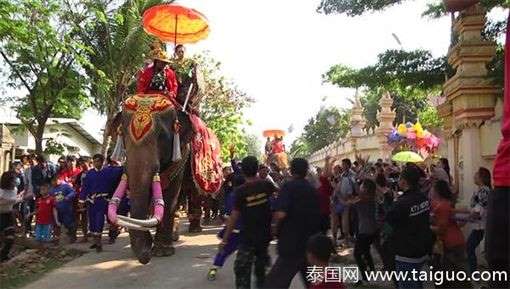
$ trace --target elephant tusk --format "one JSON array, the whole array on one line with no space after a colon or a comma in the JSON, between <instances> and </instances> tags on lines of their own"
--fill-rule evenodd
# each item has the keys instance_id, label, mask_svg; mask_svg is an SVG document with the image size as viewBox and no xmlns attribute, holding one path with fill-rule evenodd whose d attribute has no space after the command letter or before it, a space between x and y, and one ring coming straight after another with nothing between
<instances>
[{"instance_id":1,"label":"elephant tusk","mask_svg":"<svg viewBox=\"0 0 510 289\"><path fill-rule=\"evenodd\" d=\"M133 230L146 231L150 231L151 228L141 226L125 222L125 221L119 219L117 222L117 225Z\"/></svg>"},{"instance_id":2,"label":"elephant tusk","mask_svg":"<svg viewBox=\"0 0 510 289\"><path fill-rule=\"evenodd\" d=\"M128 217L120 215L117 216L118 219L130 224L137 225L145 227L154 227L158 225L159 223L158 219L153 217L153 218L146 220L135 219Z\"/></svg>"}]
</instances>

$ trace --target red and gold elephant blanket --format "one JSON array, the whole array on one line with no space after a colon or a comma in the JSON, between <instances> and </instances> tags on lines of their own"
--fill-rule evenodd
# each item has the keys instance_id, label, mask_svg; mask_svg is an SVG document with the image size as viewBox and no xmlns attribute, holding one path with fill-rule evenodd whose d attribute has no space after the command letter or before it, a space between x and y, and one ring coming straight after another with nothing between
<instances>
[{"instance_id":1,"label":"red and gold elephant blanket","mask_svg":"<svg viewBox=\"0 0 510 289\"><path fill-rule=\"evenodd\" d=\"M194 133L191 143L191 163L193 179L199 190L204 193L216 193L220 188L223 180L222 171L222 165L220 156L221 148L219 141L213 131L209 129L199 117L193 114L189 114L190 119ZM154 128L154 121L153 119L156 114L164 112L170 109L174 109L180 105L175 103L164 96L159 94L139 94L129 97L124 103L123 109L134 114L131 120L129 131L131 138L136 142L142 141L147 134ZM161 183L168 184L165 180Z\"/></svg>"},{"instance_id":2,"label":"red and gold elephant blanket","mask_svg":"<svg viewBox=\"0 0 510 289\"><path fill-rule=\"evenodd\" d=\"M222 169L222 165L220 156L221 150L220 144L214 132L206 126L204 122L197 115L190 115L190 119L194 130L194 136L191 143L192 151L192 164L193 176L195 183L202 192L207 193L216 193L220 188L223 180Z\"/></svg>"}]
</instances>

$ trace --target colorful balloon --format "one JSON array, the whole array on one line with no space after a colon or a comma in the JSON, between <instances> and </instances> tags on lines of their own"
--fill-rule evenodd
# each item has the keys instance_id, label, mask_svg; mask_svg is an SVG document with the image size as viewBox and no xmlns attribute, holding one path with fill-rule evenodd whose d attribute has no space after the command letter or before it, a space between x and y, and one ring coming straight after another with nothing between
<instances>
[{"instance_id":1,"label":"colorful balloon","mask_svg":"<svg viewBox=\"0 0 510 289\"><path fill-rule=\"evenodd\" d=\"M413 130L415 129L410 128L412 129L408 129L407 134L407 139L414 140L415 140L417 136L415 131Z\"/></svg>"},{"instance_id":2,"label":"colorful balloon","mask_svg":"<svg viewBox=\"0 0 510 289\"><path fill-rule=\"evenodd\" d=\"M423 136L424 130L422 126L418 121L414 126L414 129L418 138L422 138Z\"/></svg>"},{"instance_id":3,"label":"colorful balloon","mask_svg":"<svg viewBox=\"0 0 510 289\"><path fill-rule=\"evenodd\" d=\"M402 138L395 129L388 135L388 142L389 144L396 143L400 142Z\"/></svg>"},{"instance_id":4,"label":"colorful balloon","mask_svg":"<svg viewBox=\"0 0 510 289\"><path fill-rule=\"evenodd\" d=\"M399 135L404 136L406 136L407 132L407 128L405 124L399 124L397 130Z\"/></svg>"}]
</instances>

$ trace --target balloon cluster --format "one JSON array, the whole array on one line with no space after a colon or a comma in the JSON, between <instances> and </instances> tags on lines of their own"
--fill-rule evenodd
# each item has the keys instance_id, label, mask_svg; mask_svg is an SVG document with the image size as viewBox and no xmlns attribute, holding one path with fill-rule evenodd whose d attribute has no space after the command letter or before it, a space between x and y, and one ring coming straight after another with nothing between
<instances>
[{"instance_id":1,"label":"balloon cluster","mask_svg":"<svg viewBox=\"0 0 510 289\"><path fill-rule=\"evenodd\" d=\"M388 144L395 146L405 145L411 149L422 153L422 155L432 153L439 147L440 139L431 133L427 130L423 129L422 125L417 121L415 125L409 122L405 124L404 123L400 124L395 128L393 128L391 133L387 137Z\"/></svg>"}]
</instances>

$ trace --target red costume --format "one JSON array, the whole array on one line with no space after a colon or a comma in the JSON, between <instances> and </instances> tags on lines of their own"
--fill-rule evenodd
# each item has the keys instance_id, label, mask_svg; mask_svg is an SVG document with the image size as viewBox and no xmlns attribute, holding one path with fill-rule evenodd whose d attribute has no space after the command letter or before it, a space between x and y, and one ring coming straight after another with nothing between
<instances>
[{"instance_id":1,"label":"red costume","mask_svg":"<svg viewBox=\"0 0 510 289\"><path fill-rule=\"evenodd\" d=\"M154 66L150 65L142 70L139 74L137 82L137 88L136 90L137 94L141 94L158 93L166 95L171 99L175 99L177 93L178 85L177 81L176 76L173 70L167 66L163 69L165 78L166 91L161 91L150 87L153 79L154 73Z\"/></svg>"},{"instance_id":2,"label":"red costume","mask_svg":"<svg viewBox=\"0 0 510 289\"><path fill-rule=\"evenodd\" d=\"M510 44L510 15L509 13L507 26L505 50L505 90L504 88L503 114L501 126L502 138L499 145L496 158L494 164L493 176L494 180L494 185L497 187L510 187L510 54L509 50Z\"/></svg>"},{"instance_id":3,"label":"red costume","mask_svg":"<svg viewBox=\"0 0 510 289\"><path fill-rule=\"evenodd\" d=\"M285 152L285 147L283 141L279 140L274 140L272 146L272 153L275 154L281 153Z\"/></svg>"},{"instance_id":4,"label":"red costume","mask_svg":"<svg viewBox=\"0 0 510 289\"><path fill-rule=\"evenodd\" d=\"M76 180L78 176L81 172L81 169L77 167L73 168L75 169L66 169L61 171L58 175L58 179L67 183L74 187L76 190Z\"/></svg>"}]
</instances>

